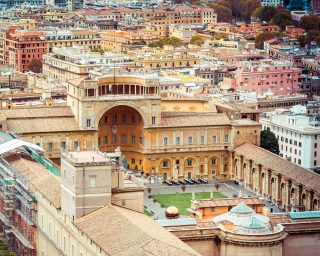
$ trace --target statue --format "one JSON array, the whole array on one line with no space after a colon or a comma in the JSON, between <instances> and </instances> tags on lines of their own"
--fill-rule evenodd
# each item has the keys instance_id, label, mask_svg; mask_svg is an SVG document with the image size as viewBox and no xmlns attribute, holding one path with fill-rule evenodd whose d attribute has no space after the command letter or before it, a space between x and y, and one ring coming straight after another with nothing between
<instances>
[{"instance_id":1,"label":"statue","mask_svg":"<svg viewBox=\"0 0 320 256\"><path fill-rule=\"evenodd\" d=\"M115 150L115 153L117 153L121 155L121 150L119 145Z\"/></svg>"},{"instance_id":2,"label":"statue","mask_svg":"<svg viewBox=\"0 0 320 256\"><path fill-rule=\"evenodd\" d=\"M121 166L125 169L127 169L128 165L127 160L125 155L123 155L121 163Z\"/></svg>"},{"instance_id":3,"label":"statue","mask_svg":"<svg viewBox=\"0 0 320 256\"><path fill-rule=\"evenodd\" d=\"M192 200L193 200L197 199L195 197L195 192L192 192Z\"/></svg>"}]
</instances>

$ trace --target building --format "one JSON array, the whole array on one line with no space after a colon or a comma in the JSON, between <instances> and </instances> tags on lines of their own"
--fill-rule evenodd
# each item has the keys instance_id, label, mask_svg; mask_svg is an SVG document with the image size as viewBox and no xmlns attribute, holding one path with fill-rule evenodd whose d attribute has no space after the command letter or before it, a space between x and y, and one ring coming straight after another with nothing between
<instances>
[{"instance_id":1,"label":"building","mask_svg":"<svg viewBox=\"0 0 320 256\"><path fill-rule=\"evenodd\" d=\"M3 64L8 64L13 66L17 71L24 72L29 71L29 65L33 60L37 60L42 61L43 54L45 54L48 50L48 44L45 38L45 33L38 31L31 31L19 30L15 27L11 27L5 32L3 40L4 39Z\"/></svg>"},{"instance_id":2,"label":"building","mask_svg":"<svg viewBox=\"0 0 320 256\"><path fill-rule=\"evenodd\" d=\"M280 155L284 158L307 169L318 169L320 165L320 157L318 137L320 133L320 129L318 126L318 121L313 121L309 116L296 114L293 114L286 115L273 115L266 119L260 119L263 129L264 130L268 129L274 133L278 139L280 151ZM306 113L305 106L304 108Z\"/></svg>"},{"instance_id":3,"label":"building","mask_svg":"<svg viewBox=\"0 0 320 256\"><path fill-rule=\"evenodd\" d=\"M300 79L302 71L298 68L294 68L290 63L286 62L277 62L269 60L265 60L257 63L247 63L242 67L238 68L235 72L236 86L235 90L254 91L261 96L265 93L272 93L275 95L291 95L296 93L300 91L301 84Z\"/></svg>"},{"instance_id":4,"label":"building","mask_svg":"<svg viewBox=\"0 0 320 256\"><path fill-rule=\"evenodd\" d=\"M263 6L272 6L276 7L279 6L283 6L284 2L283 4L283 0L260 0L260 4Z\"/></svg>"},{"instance_id":5,"label":"building","mask_svg":"<svg viewBox=\"0 0 320 256\"><path fill-rule=\"evenodd\" d=\"M311 0L311 11L316 14L319 14L320 12L320 1L318 0Z\"/></svg>"}]
</instances>

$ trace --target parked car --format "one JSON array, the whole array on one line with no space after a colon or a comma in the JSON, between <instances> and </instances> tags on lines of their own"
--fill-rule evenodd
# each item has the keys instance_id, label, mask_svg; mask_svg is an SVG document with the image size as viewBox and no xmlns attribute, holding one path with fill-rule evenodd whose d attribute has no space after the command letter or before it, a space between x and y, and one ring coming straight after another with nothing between
<instances>
[{"instance_id":1,"label":"parked car","mask_svg":"<svg viewBox=\"0 0 320 256\"><path fill-rule=\"evenodd\" d=\"M194 184L191 180L192 179L186 179L185 181L189 184L191 185Z\"/></svg>"},{"instance_id":2,"label":"parked car","mask_svg":"<svg viewBox=\"0 0 320 256\"><path fill-rule=\"evenodd\" d=\"M179 180L180 184L186 185L188 183L184 180Z\"/></svg>"},{"instance_id":3,"label":"parked car","mask_svg":"<svg viewBox=\"0 0 320 256\"><path fill-rule=\"evenodd\" d=\"M175 185L180 185L180 182L178 180L174 180L171 182Z\"/></svg>"},{"instance_id":4,"label":"parked car","mask_svg":"<svg viewBox=\"0 0 320 256\"><path fill-rule=\"evenodd\" d=\"M201 178L198 180L202 183L203 183L207 184L208 182L209 181Z\"/></svg>"},{"instance_id":5,"label":"parked car","mask_svg":"<svg viewBox=\"0 0 320 256\"><path fill-rule=\"evenodd\" d=\"M168 185L169 186L173 185L172 184L169 180L164 180L164 183Z\"/></svg>"}]
</instances>

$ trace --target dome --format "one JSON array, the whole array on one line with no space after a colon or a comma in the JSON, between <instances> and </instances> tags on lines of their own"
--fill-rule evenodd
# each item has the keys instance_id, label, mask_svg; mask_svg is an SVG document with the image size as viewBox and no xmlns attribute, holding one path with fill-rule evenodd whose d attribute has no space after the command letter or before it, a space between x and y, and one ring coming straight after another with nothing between
<instances>
[{"instance_id":1,"label":"dome","mask_svg":"<svg viewBox=\"0 0 320 256\"><path fill-rule=\"evenodd\" d=\"M266 228L266 226L261 220L254 216L251 216L243 226L244 227L250 229L259 229Z\"/></svg>"},{"instance_id":2,"label":"dome","mask_svg":"<svg viewBox=\"0 0 320 256\"><path fill-rule=\"evenodd\" d=\"M248 214L253 213L253 210L244 203L242 202L237 205L238 206L233 207L230 211L234 213L243 214Z\"/></svg>"},{"instance_id":3,"label":"dome","mask_svg":"<svg viewBox=\"0 0 320 256\"><path fill-rule=\"evenodd\" d=\"M169 218L177 218L179 216L179 212L178 208L174 206L171 206L167 208L165 212L166 217Z\"/></svg>"}]
</instances>

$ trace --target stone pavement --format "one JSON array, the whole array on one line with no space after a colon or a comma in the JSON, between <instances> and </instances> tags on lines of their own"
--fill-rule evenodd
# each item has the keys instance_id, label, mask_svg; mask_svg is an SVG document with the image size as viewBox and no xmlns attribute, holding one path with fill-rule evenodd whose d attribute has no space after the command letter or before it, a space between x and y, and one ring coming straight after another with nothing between
<instances>
[{"instance_id":1,"label":"stone pavement","mask_svg":"<svg viewBox=\"0 0 320 256\"><path fill-rule=\"evenodd\" d=\"M200 192L216 192L215 183L219 183L220 185L219 191L231 199L235 193L239 196L240 190L243 197L257 197L257 195L245 188L235 184L233 181L219 180L210 180L208 184L204 184L186 185L186 189L185 193ZM181 186L177 185L167 186L166 184L158 183L152 184L146 183L145 186L152 188L151 194L155 195L156 194L167 194L182 193ZM154 203L152 199L148 198L147 191L145 191L144 201L144 205L146 209L153 213L153 219L165 219L165 208L161 208L160 203ZM278 213L283 211L267 201L263 199L262 200L266 207L273 209L273 213Z\"/></svg>"}]
</instances>

